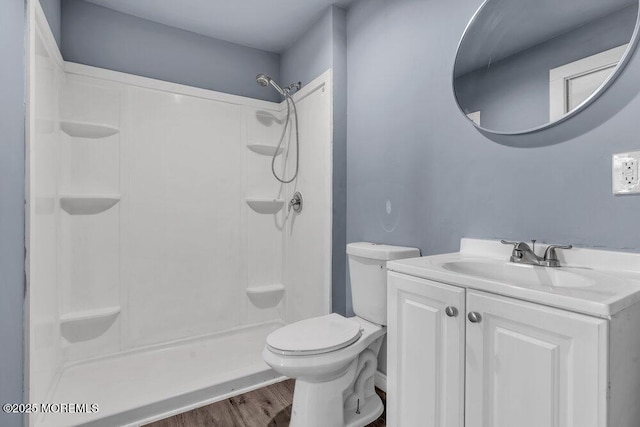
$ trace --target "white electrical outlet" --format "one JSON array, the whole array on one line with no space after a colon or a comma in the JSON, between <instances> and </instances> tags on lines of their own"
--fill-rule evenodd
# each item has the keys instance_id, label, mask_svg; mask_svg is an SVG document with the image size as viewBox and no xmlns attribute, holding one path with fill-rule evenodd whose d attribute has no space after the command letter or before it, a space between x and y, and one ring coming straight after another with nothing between
<instances>
[{"instance_id":1,"label":"white electrical outlet","mask_svg":"<svg viewBox=\"0 0 640 427\"><path fill-rule=\"evenodd\" d=\"M640 162L640 151L633 152L614 154L612 161L612 186L613 194L631 194L640 193L640 189L638 173L638 166Z\"/></svg>"}]
</instances>

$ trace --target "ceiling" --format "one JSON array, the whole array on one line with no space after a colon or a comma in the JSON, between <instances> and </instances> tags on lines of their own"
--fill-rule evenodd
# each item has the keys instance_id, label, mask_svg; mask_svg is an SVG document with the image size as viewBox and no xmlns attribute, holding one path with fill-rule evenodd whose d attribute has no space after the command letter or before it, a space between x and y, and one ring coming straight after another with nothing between
<instances>
[{"instance_id":1,"label":"ceiling","mask_svg":"<svg viewBox=\"0 0 640 427\"><path fill-rule=\"evenodd\" d=\"M332 4L345 8L354 0L179 0L85 0L91 3L159 23L218 39L271 52L280 53L292 44L307 29L321 17L323 11Z\"/></svg>"},{"instance_id":2,"label":"ceiling","mask_svg":"<svg viewBox=\"0 0 640 427\"><path fill-rule=\"evenodd\" d=\"M633 5L638 6L638 0L535 0L492 0L480 11L470 26L461 45L456 65L456 75L458 76L495 62L527 49L622 9Z\"/></svg>"}]
</instances>

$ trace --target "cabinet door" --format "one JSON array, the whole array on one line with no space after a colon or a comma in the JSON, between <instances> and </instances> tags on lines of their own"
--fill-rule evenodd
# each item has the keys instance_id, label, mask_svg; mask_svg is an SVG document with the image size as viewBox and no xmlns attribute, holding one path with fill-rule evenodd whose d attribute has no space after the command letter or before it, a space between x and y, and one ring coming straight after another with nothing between
<instances>
[{"instance_id":1,"label":"cabinet door","mask_svg":"<svg viewBox=\"0 0 640 427\"><path fill-rule=\"evenodd\" d=\"M466 427L606 427L608 321L509 298L473 291L467 291L467 312L480 314L480 320L473 324L468 318L466 332Z\"/></svg>"},{"instance_id":2,"label":"cabinet door","mask_svg":"<svg viewBox=\"0 0 640 427\"><path fill-rule=\"evenodd\" d=\"M387 425L391 427L463 427L464 381L464 359L465 293L464 289L390 272L388 278L388 355L387 378L388 383L387 406ZM450 306L449 315L444 311Z\"/></svg>"}]
</instances>

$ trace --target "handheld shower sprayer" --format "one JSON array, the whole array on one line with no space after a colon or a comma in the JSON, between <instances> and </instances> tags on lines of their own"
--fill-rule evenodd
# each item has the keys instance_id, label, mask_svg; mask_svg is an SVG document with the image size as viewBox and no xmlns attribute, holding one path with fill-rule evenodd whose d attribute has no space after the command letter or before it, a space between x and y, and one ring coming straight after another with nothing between
<instances>
[{"instance_id":1,"label":"handheld shower sprayer","mask_svg":"<svg viewBox=\"0 0 640 427\"><path fill-rule=\"evenodd\" d=\"M297 109L295 103L290 94L291 91L295 89L297 92L301 87L301 82L294 83L283 89L270 77L264 74L258 74L256 77L257 84L262 87L267 87L270 85L284 97L287 104L287 111L286 122L283 128L279 142L272 158L271 167L274 176L280 183L290 183L295 180L298 174L299 166L299 141L298 120ZM295 121L296 155L296 163L295 172L292 178L288 180L279 177L275 170L275 160L283 143L286 133L287 128L290 122L290 118L291 106L293 106Z\"/></svg>"},{"instance_id":2,"label":"handheld shower sprayer","mask_svg":"<svg viewBox=\"0 0 640 427\"><path fill-rule=\"evenodd\" d=\"M270 77L264 74L258 74L256 77L256 81L260 86L265 87L272 85L282 96L286 96L284 90Z\"/></svg>"}]
</instances>

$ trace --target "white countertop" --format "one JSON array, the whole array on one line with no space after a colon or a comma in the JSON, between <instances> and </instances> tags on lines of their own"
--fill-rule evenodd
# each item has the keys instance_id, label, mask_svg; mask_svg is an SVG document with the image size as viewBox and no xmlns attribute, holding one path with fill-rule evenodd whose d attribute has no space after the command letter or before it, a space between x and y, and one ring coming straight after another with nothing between
<instances>
[{"instance_id":1,"label":"white countertop","mask_svg":"<svg viewBox=\"0 0 640 427\"><path fill-rule=\"evenodd\" d=\"M577 248L570 250L557 250L562 267L542 267L518 264L508 262L513 247L489 240L462 239L461 252L392 261L387 264L388 271L406 274L456 286L488 292L604 318L608 318L640 300L640 254ZM546 249L546 245L536 245L536 253L540 254ZM475 274L474 271L486 271L491 274Z\"/></svg>"}]
</instances>

